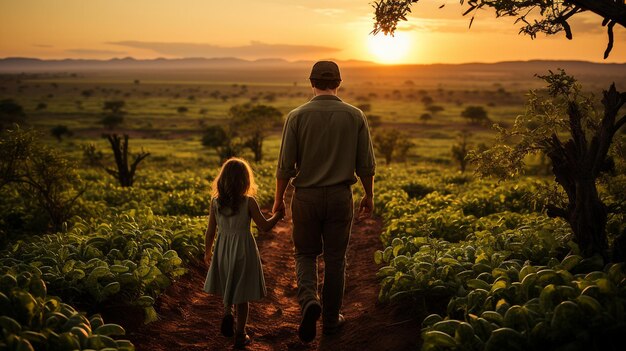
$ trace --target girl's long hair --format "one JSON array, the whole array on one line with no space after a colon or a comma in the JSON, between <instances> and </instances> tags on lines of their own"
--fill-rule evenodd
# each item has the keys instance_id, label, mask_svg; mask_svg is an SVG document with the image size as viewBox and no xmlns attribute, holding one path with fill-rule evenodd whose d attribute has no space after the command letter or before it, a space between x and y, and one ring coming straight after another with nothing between
<instances>
[{"instance_id":1,"label":"girl's long hair","mask_svg":"<svg viewBox=\"0 0 626 351\"><path fill-rule=\"evenodd\" d=\"M227 216L231 216L238 213L241 202L245 196L255 196L258 187L255 182L252 170L248 162L240 158L229 158L222 166L219 174L214 180L212 184L212 196L217 199L218 209L221 214Z\"/></svg>"}]
</instances>

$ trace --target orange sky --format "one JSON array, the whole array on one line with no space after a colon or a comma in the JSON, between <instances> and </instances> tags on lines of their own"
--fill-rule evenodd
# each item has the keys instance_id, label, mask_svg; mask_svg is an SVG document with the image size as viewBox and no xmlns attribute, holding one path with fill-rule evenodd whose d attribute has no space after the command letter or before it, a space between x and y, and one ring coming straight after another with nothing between
<instances>
[{"instance_id":1,"label":"orange sky","mask_svg":"<svg viewBox=\"0 0 626 351\"><path fill-rule=\"evenodd\" d=\"M464 8L458 5L458 1L421 1L415 7L409 22L401 26L398 43L371 39L372 19L371 0L273 0L269 1L249 0L226 1L202 0L0 0L0 57L15 56L49 58L105 58L130 56L138 58L177 57L220 57L233 56L250 59L280 57L292 60L330 58L367 60L390 63L428 63L493 62L507 60L550 59L570 59L609 62L626 62L626 29L616 26L615 46L609 60L603 61L602 55L606 45L606 34L600 25L601 19L593 14L585 14L572 23L574 40L566 40L563 33L550 37L541 36L534 40L517 34L520 26L513 24L513 18L495 19L493 12L479 11L472 28L468 30L469 18L460 16ZM443 3L448 4L442 9L437 9Z\"/></svg>"}]
</instances>

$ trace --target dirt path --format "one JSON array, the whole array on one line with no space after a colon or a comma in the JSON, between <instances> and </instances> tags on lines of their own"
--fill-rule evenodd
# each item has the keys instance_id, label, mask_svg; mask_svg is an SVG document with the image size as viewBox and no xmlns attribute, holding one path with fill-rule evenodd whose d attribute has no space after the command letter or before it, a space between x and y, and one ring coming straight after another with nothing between
<instances>
[{"instance_id":1,"label":"dirt path","mask_svg":"<svg viewBox=\"0 0 626 351\"><path fill-rule=\"evenodd\" d=\"M335 351L344 350L416 350L419 343L419 322L424 315L410 315L399 307L383 305L377 302L378 284L375 274L378 268L373 261L373 253L380 245L378 237L381 230L380 220L370 219L354 224L348 255L346 287L343 310L347 323L343 331L331 337L321 336L321 326L318 325L318 336L314 342L307 344L300 343L296 333L300 318L300 312L296 300L295 268L290 237L290 218L286 217L271 233L261 233L257 241L263 262L268 295L264 300L252 303L248 326L248 332L254 340L247 350L331 350ZM232 350L232 341L222 336L219 331L223 308L220 298L206 294L201 290L205 279L206 267L193 267L187 275L176 283L161 296L157 304L160 320L139 328L128 335L139 350Z\"/></svg>"}]
</instances>

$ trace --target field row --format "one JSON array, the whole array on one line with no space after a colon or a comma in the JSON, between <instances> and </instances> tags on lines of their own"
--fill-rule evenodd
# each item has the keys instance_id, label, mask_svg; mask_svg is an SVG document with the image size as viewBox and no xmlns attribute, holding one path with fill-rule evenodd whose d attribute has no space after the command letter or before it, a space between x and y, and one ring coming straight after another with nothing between
<instances>
[{"instance_id":1,"label":"field row","mask_svg":"<svg viewBox=\"0 0 626 351\"><path fill-rule=\"evenodd\" d=\"M537 195L542 193L545 182L532 178L499 183L475 180L441 171L417 168L408 170L395 170L379 177L377 203L383 204L379 211L384 220L385 229L381 236L384 249L376 252L375 261L384 266L376 273L381 280L380 300L400 302L418 308L442 297L449 300L447 311L429 316L422 322L423 350L540 350L551 349L590 350L618 344L626 328L626 275L624 263L604 266L600 257L584 259L577 254L578 247L571 240L571 230L566 222L548 217L541 212L542 204ZM609 221L609 231L614 235L623 230L624 217L619 215Z\"/></svg>"}]
</instances>

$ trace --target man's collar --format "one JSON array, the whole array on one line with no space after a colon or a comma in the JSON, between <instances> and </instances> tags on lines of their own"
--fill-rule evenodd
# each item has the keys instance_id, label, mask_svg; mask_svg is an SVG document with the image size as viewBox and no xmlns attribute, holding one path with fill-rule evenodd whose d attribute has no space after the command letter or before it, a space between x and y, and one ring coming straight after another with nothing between
<instances>
[{"instance_id":1,"label":"man's collar","mask_svg":"<svg viewBox=\"0 0 626 351\"><path fill-rule=\"evenodd\" d=\"M338 96L334 95L317 95L310 100L312 101L325 100L329 100L342 101Z\"/></svg>"}]
</instances>

